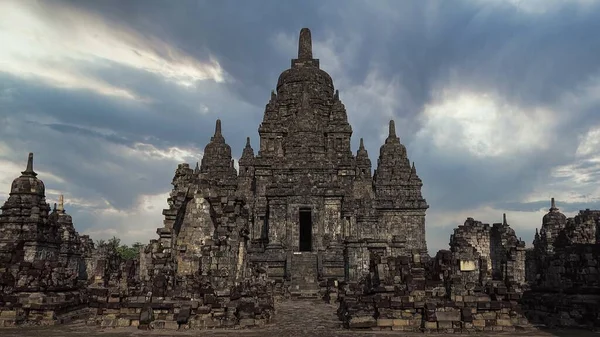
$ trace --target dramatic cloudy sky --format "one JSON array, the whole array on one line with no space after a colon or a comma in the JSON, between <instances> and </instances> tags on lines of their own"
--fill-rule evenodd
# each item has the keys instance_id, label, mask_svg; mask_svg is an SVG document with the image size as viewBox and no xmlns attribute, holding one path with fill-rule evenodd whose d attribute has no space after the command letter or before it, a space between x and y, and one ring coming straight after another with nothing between
<instances>
[{"instance_id":1,"label":"dramatic cloudy sky","mask_svg":"<svg viewBox=\"0 0 600 337\"><path fill-rule=\"evenodd\" d=\"M175 167L181 162L196 164L213 131L216 118L222 118L224 136L239 157L247 135L257 145L257 128L279 73L288 67L296 52L298 31L304 26L312 29L315 57L320 59L322 68L331 74L345 104L353 130L353 150L362 136L374 164L390 118L395 119L399 135L424 182L424 194L430 205L427 218L427 239L431 251L447 247L450 231L469 216L488 223L499 222L504 212L517 232L529 244L553 195L562 211L571 216L579 209L600 207L600 38L600 2L559 0L347 1L111 1L54 1L0 0L0 200L6 200L12 180L24 169L28 151L35 152L35 167L47 187L48 202L55 203L59 194L65 194L67 212L73 215L78 230L99 239L118 235L124 242L147 241L157 235Z\"/></svg>"}]
</instances>

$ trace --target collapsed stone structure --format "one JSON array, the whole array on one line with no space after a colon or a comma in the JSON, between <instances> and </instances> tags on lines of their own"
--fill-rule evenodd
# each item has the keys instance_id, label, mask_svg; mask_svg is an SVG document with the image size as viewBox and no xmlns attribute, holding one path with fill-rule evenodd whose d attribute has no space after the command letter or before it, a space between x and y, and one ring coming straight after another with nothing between
<instances>
[{"instance_id":1,"label":"collapsed stone structure","mask_svg":"<svg viewBox=\"0 0 600 337\"><path fill-rule=\"evenodd\" d=\"M446 333L480 331L512 331L531 327L518 301L526 284L524 271L525 255L525 243L517 238L504 217L503 222L490 225L468 218L464 224L455 229L450 239L450 250L440 250L434 258L418 253L407 255L382 254L371 258L370 274L360 283L343 284L338 289L340 301L339 314L342 321L351 329L373 329L407 331L436 331Z\"/></svg>"},{"instance_id":2,"label":"collapsed stone structure","mask_svg":"<svg viewBox=\"0 0 600 337\"><path fill-rule=\"evenodd\" d=\"M449 248L429 257L425 240L425 213L428 206L421 193L422 183L391 123L374 171L362 140L355 156L350 149L351 128L342 102L330 76L319 68L319 60L313 58L310 31L304 28L300 34L298 56L279 77L276 92L272 92L259 128L260 146L256 154L248 139L235 169L231 148L225 141L220 120L199 164L194 168L182 163L176 169L162 227L157 230L158 238L150 242L135 260L125 260L114 250L95 246L90 238L76 233L71 217L65 211L62 197L52 211L45 200L45 186L33 170L33 157L31 153L25 171L14 181L0 218L0 326L25 323L52 324L87 315L89 323L105 327L136 326L142 329L192 329L260 326L270 322L274 309L274 295L323 296L327 301L339 300L339 316L348 328L418 331L510 331L531 327L530 322L564 326L599 327L600 279L597 267L600 260L600 211L583 210L574 218L565 218L553 202L529 251L505 219L490 226L469 218L450 237Z\"/></svg>"},{"instance_id":3,"label":"collapsed stone structure","mask_svg":"<svg viewBox=\"0 0 600 337\"><path fill-rule=\"evenodd\" d=\"M573 218L568 218L559 211L552 198L549 213L543 217L541 230L536 232L532 248L527 253L527 277L531 289L524 294L523 302L531 321L549 326L567 327L600 328L600 256L600 210L583 210Z\"/></svg>"}]
</instances>

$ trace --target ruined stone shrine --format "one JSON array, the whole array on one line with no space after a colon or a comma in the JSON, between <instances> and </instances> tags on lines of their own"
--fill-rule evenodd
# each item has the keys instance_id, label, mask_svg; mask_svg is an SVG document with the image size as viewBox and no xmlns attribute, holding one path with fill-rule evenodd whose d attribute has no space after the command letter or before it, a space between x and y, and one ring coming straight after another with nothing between
<instances>
[{"instance_id":1,"label":"ruined stone shrine","mask_svg":"<svg viewBox=\"0 0 600 337\"><path fill-rule=\"evenodd\" d=\"M345 108L329 74L319 68L319 59L313 58L310 30L303 28L300 33L297 59L292 59L290 69L283 71L278 79L276 92L272 92L259 128L260 144L256 155L248 139L239 162L239 174L234 167L231 149L223 137L220 119L216 123L215 133L206 147L200 164L194 171L185 164L180 165L173 182L175 187L169 201L171 208L165 211L165 228L158 229L165 242L173 240L185 257L180 266L191 263L189 272L202 266L190 253L191 246L202 246L204 241L215 239L212 229L236 225L246 227L250 242L247 248L249 263L266 268L269 277L290 280L297 289L315 284L319 277L354 279L368 270L369 252L393 249L395 255L415 251L425 254L427 250L425 239L425 212L428 206L421 193L422 182L407 156L407 152L396 133L394 122L389 122L389 135L381 147L376 169L373 174L371 161L362 140L355 156L351 148L352 128L349 124ZM246 208L245 213L225 223L215 216L215 207L233 215L236 207ZM224 197L231 201L228 206L221 205Z\"/></svg>"},{"instance_id":2,"label":"ruined stone shrine","mask_svg":"<svg viewBox=\"0 0 600 337\"><path fill-rule=\"evenodd\" d=\"M82 292L86 285L85 262L83 258L84 252L80 241L90 239L86 236L80 237L74 228L71 216L65 212L61 195L59 204L51 211L50 205L46 203L44 183L39 179L33 168L33 154L30 152L26 168L19 177L13 180L9 197L1 208L0 219L0 326L16 324L26 321L48 324L67 321L86 314L87 300Z\"/></svg>"}]
</instances>

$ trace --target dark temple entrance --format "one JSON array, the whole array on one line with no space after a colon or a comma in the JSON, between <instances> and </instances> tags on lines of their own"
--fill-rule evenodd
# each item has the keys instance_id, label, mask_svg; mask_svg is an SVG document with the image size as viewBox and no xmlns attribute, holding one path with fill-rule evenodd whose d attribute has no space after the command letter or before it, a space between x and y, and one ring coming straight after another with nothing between
<instances>
[{"instance_id":1,"label":"dark temple entrance","mask_svg":"<svg viewBox=\"0 0 600 337\"><path fill-rule=\"evenodd\" d=\"M299 251L312 251L312 223L311 208L301 208L299 211L299 222L300 226L299 231Z\"/></svg>"}]
</instances>

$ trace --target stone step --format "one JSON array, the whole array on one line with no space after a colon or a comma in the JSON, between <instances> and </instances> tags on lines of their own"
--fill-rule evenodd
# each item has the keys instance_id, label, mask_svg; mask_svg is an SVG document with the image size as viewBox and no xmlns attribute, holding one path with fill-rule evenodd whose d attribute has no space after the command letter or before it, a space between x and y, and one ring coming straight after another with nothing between
<instances>
[{"instance_id":1,"label":"stone step","mask_svg":"<svg viewBox=\"0 0 600 337\"><path fill-rule=\"evenodd\" d=\"M320 295L319 295L318 291L291 291L290 293L292 298L295 299L320 299Z\"/></svg>"},{"instance_id":2,"label":"stone step","mask_svg":"<svg viewBox=\"0 0 600 337\"><path fill-rule=\"evenodd\" d=\"M293 253L291 264L291 292L308 291L310 294L319 292L317 277L318 273L317 266L317 254L309 252ZM297 296L307 296L311 298L315 296L302 293Z\"/></svg>"},{"instance_id":3,"label":"stone step","mask_svg":"<svg viewBox=\"0 0 600 337\"><path fill-rule=\"evenodd\" d=\"M291 281L290 284L290 290L319 290L320 288L318 283L308 283Z\"/></svg>"}]
</instances>

